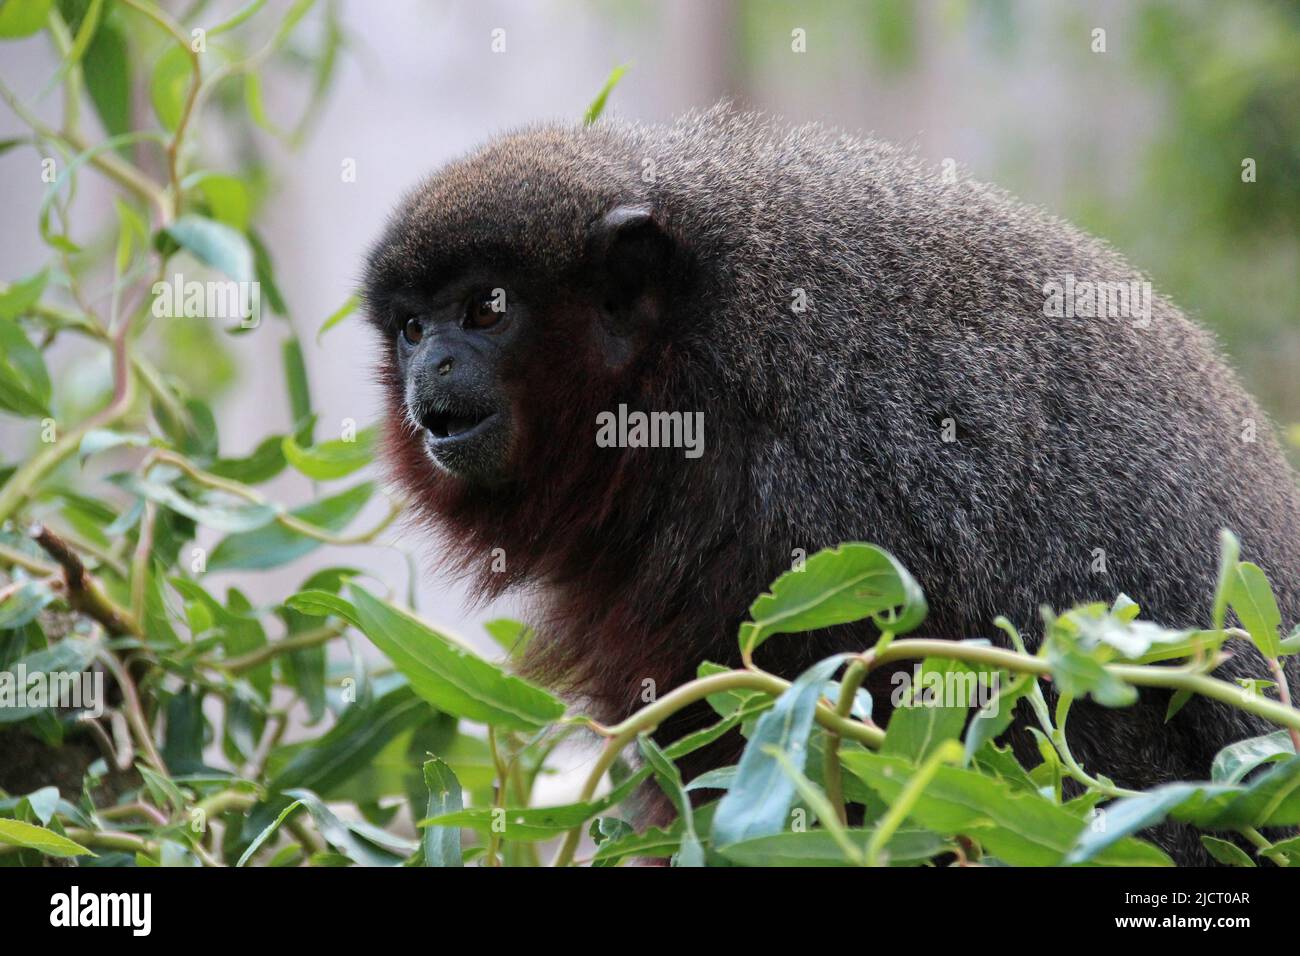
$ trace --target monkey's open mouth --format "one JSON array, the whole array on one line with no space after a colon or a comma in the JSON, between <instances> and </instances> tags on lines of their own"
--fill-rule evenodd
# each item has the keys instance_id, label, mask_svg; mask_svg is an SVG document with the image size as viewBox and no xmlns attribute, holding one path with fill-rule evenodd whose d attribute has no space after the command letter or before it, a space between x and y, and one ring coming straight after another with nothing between
<instances>
[{"instance_id":1,"label":"monkey's open mouth","mask_svg":"<svg viewBox=\"0 0 1300 956\"><path fill-rule=\"evenodd\" d=\"M496 417L496 413L492 412L481 413L467 412L432 411L423 416L421 422L432 440L437 441L467 437L480 431L492 419Z\"/></svg>"}]
</instances>

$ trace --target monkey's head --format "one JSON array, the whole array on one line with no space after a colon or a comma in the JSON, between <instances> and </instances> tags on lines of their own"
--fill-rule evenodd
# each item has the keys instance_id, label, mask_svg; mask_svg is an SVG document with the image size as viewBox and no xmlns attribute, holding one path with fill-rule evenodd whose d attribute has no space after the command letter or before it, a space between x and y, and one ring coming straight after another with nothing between
<instances>
[{"instance_id":1,"label":"monkey's head","mask_svg":"<svg viewBox=\"0 0 1300 956\"><path fill-rule=\"evenodd\" d=\"M676 290L687 278L687 258L661 213L647 202L634 168L616 168L596 144L601 132L537 129L505 137L436 173L403 200L368 259L363 292L369 320L380 335L380 373L389 399L388 456L418 508L434 517L470 520L465 513L477 506L499 514L528 495L545 494L554 509L562 485L591 481L599 471L616 467L616 456L596 447L596 415L625 396L634 401L649 368L661 362Z\"/></svg>"}]
</instances>

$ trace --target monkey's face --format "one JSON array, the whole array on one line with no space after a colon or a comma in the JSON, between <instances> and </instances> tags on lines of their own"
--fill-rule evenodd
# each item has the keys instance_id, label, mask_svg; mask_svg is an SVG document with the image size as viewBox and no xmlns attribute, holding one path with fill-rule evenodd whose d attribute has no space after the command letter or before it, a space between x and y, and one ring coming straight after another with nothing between
<instances>
[{"instance_id":1,"label":"monkey's face","mask_svg":"<svg viewBox=\"0 0 1300 956\"><path fill-rule=\"evenodd\" d=\"M529 308L505 286L484 275L470 275L453 282L431 294L403 291L392 296L389 329L394 330L393 350L402 385L403 410L410 428L417 432L430 461L440 469L475 483L491 483L502 478L513 442L514 419L503 373L526 336Z\"/></svg>"},{"instance_id":2,"label":"monkey's face","mask_svg":"<svg viewBox=\"0 0 1300 956\"><path fill-rule=\"evenodd\" d=\"M363 292L369 319L381 336L381 371L390 403L388 462L418 502L433 512L454 511L469 502L505 511L539 488L554 502L557 481L590 486L592 474L613 468L619 455L596 444L598 412L637 397L644 364L666 354L662 347L672 279L682 257L652 208L593 164L574 157L566 139L539 132L505 139L436 173L400 205L368 259Z\"/></svg>"}]
</instances>

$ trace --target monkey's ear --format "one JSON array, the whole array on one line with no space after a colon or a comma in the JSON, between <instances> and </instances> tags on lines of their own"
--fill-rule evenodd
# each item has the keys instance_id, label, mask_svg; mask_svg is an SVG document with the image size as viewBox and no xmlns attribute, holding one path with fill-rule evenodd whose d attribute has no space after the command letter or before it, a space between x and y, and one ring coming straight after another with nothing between
<instances>
[{"instance_id":1,"label":"monkey's ear","mask_svg":"<svg viewBox=\"0 0 1300 956\"><path fill-rule=\"evenodd\" d=\"M592 223L589 234L588 255L591 281L610 330L617 335L629 335L652 328L663 314L670 270L677 252L676 244L650 206L622 205L609 211Z\"/></svg>"}]
</instances>

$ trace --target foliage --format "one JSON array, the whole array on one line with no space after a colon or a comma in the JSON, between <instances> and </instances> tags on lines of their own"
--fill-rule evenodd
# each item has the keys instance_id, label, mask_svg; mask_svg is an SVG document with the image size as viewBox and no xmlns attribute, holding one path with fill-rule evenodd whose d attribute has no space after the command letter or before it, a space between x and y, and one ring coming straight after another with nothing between
<instances>
[{"instance_id":1,"label":"foliage","mask_svg":"<svg viewBox=\"0 0 1300 956\"><path fill-rule=\"evenodd\" d=\"M278 601L259 606L234 587L217 594L208 573L277 568L323 545L343 550L377 542L402 503L384 502L379 519L353 530L380 491L357 476L373 455L373 432L364 428L320 440L299 342L256 230L259 169L206 169L195 141L199 115L224 110L222 123L263 126L292 142L307 128L275 129L261 105L260 78L313 22L322 41L307 58L316 103L343 37L331 7L298 0L252 54L239 38L271 15L258 0L199 36L147 0L66 0L28 19L12 1L0 8L0 34L12 38L45 29L62 54L63 128L48 127L5 86L0 93L32 130L25 142L56 161L39 220L51 264L0 289L0 408L33 428L31 453L0 462L0 675L105 674L104 713L0 698L0 746L28 745L36 772L58 752L87 754L72 779L0 795L0 864L34 865L55 856L90 865L527 865L540 861L540 843L555 841L554 863L609 866L655 856L683 865L1168 864L1140 831L1167 818L1202 827L1211 853L1227 862L1300 862L1294 839L1272 844L1260 829L1300 824L1300 713L1290 705L1278 660L1300 650L1300 635L1285 637L1268 582L1225 533L1221 581L1206 629L1174 632L1140 620L1130 600L1045 615L1042 644L1031 654L1006 621L1004 645L907 637L925 622L925 599L904 566L880 548L854 541L811 556L756 599L738 637L738 670L702 662L699 675L614 726L603 726L425 624L351 562L317 571ZM257 283L276 320L250 329L231 313L228 334L279 335L293 424L241 456L224 455L206 392L186 389L177 366L153 364L167 321L154 315L155 283L178 268ZM1109 707L1131 704L1139 686L1172 689L1177 703L1199 693L1269 720L1282 730L1223 750L1210 777L1132 793L1074 760L1064 731L1072 700L1089 697ZM868 619L882 634L871 650L824 659L790 681L761 669L762 643ZM576 802L537 806L534 795L563 742L580 735L605 741ZM104 393L73 398L46 364L52 346L79 337L109 358L113 377ZM73 235L72 196L85 171L102 173L117 187L115 227L105 236ZM917 661L915 695L882 726L862 682L874 670L899 661ZM621 815L623 801L643 784L661 787L679 812L671 826L638 834ZM1246 689L1212 677L1228 639L1254 641L1271 669ZM676 762L732 731L748 740L739 763L686 782ZM1036 717L1042 760L1025 767L997 742L1019 701ZM656 741L649 734L681 708L708 701L717 721L677 741ZM329 488L291 508L260 487L290 468ZM969 700L937 692L981 683L996 690L968 722ZM500 620L489 629L509 649L529 638L523 625ZM107 137L92 144L81 131L85 92ZM223 536L210 553L194 543L199 527ZM119 469L96 480L78 469L107 460ZM158 126L136 119L134 104L148 99ZM353 311L351 300L321 324L322 334ZM108 296L87 295L87 284L107 274ZM357 654L357 635L370 639L383 657ZM619 71L587 112L594 123ZM1049 712L1043 681L1060 695ZM1064 779L1083 793L1067 800Z\"/></svg>"}]
</instances>

